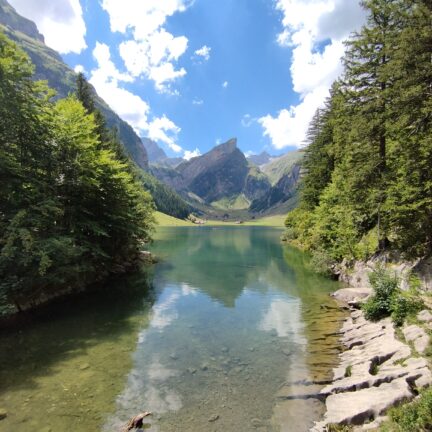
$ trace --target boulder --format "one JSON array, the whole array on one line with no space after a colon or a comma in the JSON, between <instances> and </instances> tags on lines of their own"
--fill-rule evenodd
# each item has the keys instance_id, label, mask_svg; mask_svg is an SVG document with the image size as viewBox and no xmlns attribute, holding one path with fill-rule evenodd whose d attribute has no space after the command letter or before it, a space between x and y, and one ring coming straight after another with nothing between
<instances>
[{"instance_id":1,"label":"boulder","mask_svg":"<svg viewBox=\"0 0 432 432\"><path fill-rule=\"evenodd\" d=\"M432 315L429 310L422 310L422 311L418 313L417 318L420 321L429 323L432 322Z\"/></svg>"},{"instance_id":2,"label":"boulder","mask_svg":"<svg viewBox=\"0 0 432 432\"><path fill-rule=\"evenodd\" d=\"M415 349L418 353L422 353L426 350L429 345L430 339L424 329L416 325L405 325L402 331L406 340L413 343Z\"/></svg>"},{"instance_id":3,"label":"boulder","mask_svg":"<svg viewBox=\"0 0 432 432\"><path fill-rule=\"evenodd\" d=\"M372 292L372 288L343 288L333 293L332 296L337 300L346 303L364 301L370 296Z\"/></svg>"},{"instance_id":4,"label":"boulder","mask_svg":"<svg viewBox=\"0 0 432 432\"><path fill-rule=\"evenodd\" d=\"M370 419L374 419L389 409L397 404L411 399L414 397L408 384L405 379L400 378L389 383L385 383L377 387L373 387L353 392L348 392L329 395L326 402L327 410L325 418L325 423L348 424L359 425Z\"/></svg>"}]
</instances>

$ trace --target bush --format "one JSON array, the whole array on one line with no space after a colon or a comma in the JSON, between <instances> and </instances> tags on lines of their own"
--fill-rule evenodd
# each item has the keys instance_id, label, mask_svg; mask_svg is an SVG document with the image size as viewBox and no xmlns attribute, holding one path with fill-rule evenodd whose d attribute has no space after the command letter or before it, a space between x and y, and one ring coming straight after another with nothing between
<instances>
[{"instance_id":1,"label":"bush","mask_svg":"<svg viewBox=\"0 0 432 432\"><path fill-rule=\"evenodd\" d=\"M399 288L399 282L396 275L392 275L382 267L372 272L369 278L371 284L374 290L374 294L363 306L363 310L367 319L376 321L391 315L393 321L397 326L401 326L405 320L407 316L415 313L422 309L424 303L417 297L415 289L408 292L402 292Z\"/></svg>"},{"instance_id":2,"label":"bush","mask_svg":"<svg viewBox=\"0 0 432 432\"><path fill-rule=\"evenodd\" d=\"M415 297L409 293L402 293L399 295L394 297L391 307L392 311L391 316L393 321L397 326L401 326L404 322L407 316L420 311L423 306L423 302Z\"/></svg>"},{"instance_id":3,"label":"bush","mask_svg":"<svg viewBox=\"0 0 432 432\"><path fill-rule=\"evenodd\" d=\"M329 254L322 250L318 250L313 252L310 264L314 272L327 276L332 276L332 267L335 265L335 261L329 256Z\"/></svg>"},{"instance_id":4,"label":"bush","mask_svg":"<svg viewBox=\"0 0 432 432\"><path fill-rule=\"evenodd\" d=\"M392 311L392 304L394 296L399 290L399 285L397 277L387 272L384 268L380 267L373 271L369 276L369 280L374 290L374 295L370 297L368 301L363 306L365 317L369 320L376 321L391 315Z\"/></svg>"}]
</instances>

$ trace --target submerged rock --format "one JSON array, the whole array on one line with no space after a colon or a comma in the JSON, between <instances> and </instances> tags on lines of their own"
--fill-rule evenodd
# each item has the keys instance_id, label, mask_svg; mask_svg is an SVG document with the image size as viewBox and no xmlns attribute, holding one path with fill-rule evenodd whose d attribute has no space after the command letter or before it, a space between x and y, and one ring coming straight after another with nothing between
<instances>
[{"instance_id":1,"label":"submerged rock","mask_svg":"<svg viewBox=\"0 0 432 432\"><path fill-rule=\"evenodd\" d=\"M0 408L0 420L2 420L6 418L7 416L7 411L4 409Z\"/></svg>"}]
</instances>

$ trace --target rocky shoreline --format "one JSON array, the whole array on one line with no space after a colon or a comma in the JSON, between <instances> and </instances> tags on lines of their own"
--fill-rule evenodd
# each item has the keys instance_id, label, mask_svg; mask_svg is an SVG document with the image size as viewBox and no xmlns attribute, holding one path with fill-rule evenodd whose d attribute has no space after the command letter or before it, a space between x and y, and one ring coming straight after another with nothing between
<instances>
[{"instance_id":1,"label":"rocky shoreline","mask_svg":"<svg viewBox=\"0 0 432 432\"><path fill-rule=\"evenodd\" d=\"M371 293L371 288L346 288L338 291L332 295L346 308L347 304L351 309L351 313L341 328L341 341L345 349L339 356L339 364L333 371L333 381L316 393L315 397L325 401L326 409L324 419L313 426L310 432L323 432L328 430L328 425L337 424L354 425L354 431L375 430L385 419L386 411L392 407L415 398L419 390L432 385L432 375L427 361L422 355L429 345L429 336L422 327L415 325L405 325L402 330L405 341L399 340L391 319L387 318L376 322L366 321L363 312L357 308ZM432 329L432 314L425 309L416 316L427 328Z\"/></svg>"}]
</instances>

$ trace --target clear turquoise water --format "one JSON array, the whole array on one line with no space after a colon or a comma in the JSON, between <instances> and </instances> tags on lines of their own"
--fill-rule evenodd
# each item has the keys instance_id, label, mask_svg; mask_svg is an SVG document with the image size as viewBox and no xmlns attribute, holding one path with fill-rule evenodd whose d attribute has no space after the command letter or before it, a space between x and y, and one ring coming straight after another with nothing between
<instances>
[{"instance_id":1,"label":"clear turquoise water","mask_svg":"<svg viewBox=\"0 0 432 432\"><path fill-rule=\"evenodd\" d=\"M337 331L343 315L335 306L328 295L337 285L312 273L303 254L280 243L281 230L260 227L178 228L159 229L152 250L161 260L155 267L126 278L116 279L109 284L111 289L60 305L47 316L16 332L0 333L0 407L8 412L8 417L0 422L0 431L26 430L39 431L119 431L129 418L143 411L153 411L145 426L148 431L299 431L306 430L322 413L322 404L315 400L288 400L280 396L280 389L305 381L326 381L337 356Z\"/></svg>"}]
</instances>

